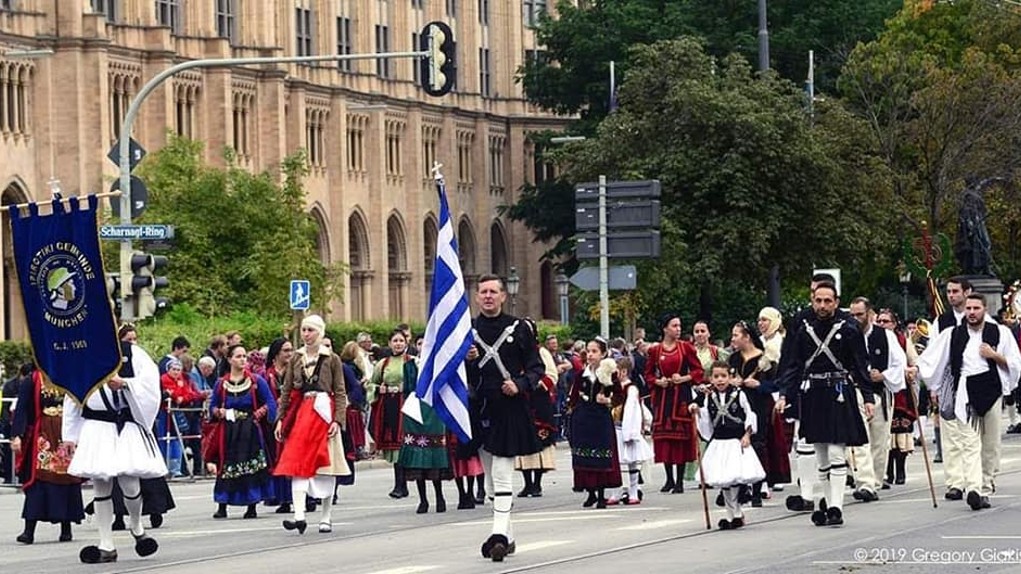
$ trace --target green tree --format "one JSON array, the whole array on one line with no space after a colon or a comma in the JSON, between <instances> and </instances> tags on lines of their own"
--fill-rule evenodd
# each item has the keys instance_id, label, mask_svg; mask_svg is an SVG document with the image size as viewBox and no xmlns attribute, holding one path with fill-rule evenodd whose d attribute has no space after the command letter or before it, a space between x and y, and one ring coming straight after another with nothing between
<instances>
[{"instance_id":1,"label":"green tree","mask_svg":"<svg viewBox=\"0 0 1021 574\"><path fill-rule=\"evenodd\" d=\"M146 159L138 171L150 189L150 204L141 221L168 223L175 225L174 249L170 254L168 274L170 281L169 295L173 301L187 304L207 316L222 315L237 311L253 311L270 316L285 316L289 310L287 294L289 281L294 278L309 279L312 285L312 301L321 308L338 293L339 267L326 267L320 262L315 243L316 226L304 210L302 179L306 174L304 153L299 153L284 159L279 174L248 172L235 163L233 154L228 152L226 170L202 164L202 144L172 135L166 146Z\"/></svg>"},{"instance_id":2,"label":"green tree","mask_svg":"<svg viewBox=\"0 0 1021 574\"><path fill-rule=\"evenodd\" d=\"M614 179L660 179L663 189L663 217L668 243L662 259L642 267L642 289L650 291L642 300L666 303L681 283L700 286L700 316L709 313L712 293L718 289L763 290L768 268L777 263L787 273L806 276L813 265L867 266L885 260L890 236L890 184L885 166L871 149L868 128L833 101L821 104L812 118L806 112L799 88L773 74L757 75L739 55L719 60L708 54L697 39L685 38L633 48L632 69L620 90L622 109L602 122L596 135L575 148L567 177L589 181L602 172Z\"/></svg>"},{"instance_id":3,"label":"green tree","mask_svg":"<svg viewBox=\"0 0 1021 574\"><path fill-rule=\"evenodd\" d=\"M996 176L1012 178L1021 164L1021 152L1016 135L1021 127L1021 77L1018 54L1009 42L1019 45L1018 18L982 2L963 1L952 4L938 4L926 12L908 6L889 22L887 30L874 41L858 46L848 62L839 84L851 108L869 125L885 163L893 173L897 206L915 230L921 229L923 220L932 230L955 234L958 197L967 180Z\"/></svg>"}]
</instances>

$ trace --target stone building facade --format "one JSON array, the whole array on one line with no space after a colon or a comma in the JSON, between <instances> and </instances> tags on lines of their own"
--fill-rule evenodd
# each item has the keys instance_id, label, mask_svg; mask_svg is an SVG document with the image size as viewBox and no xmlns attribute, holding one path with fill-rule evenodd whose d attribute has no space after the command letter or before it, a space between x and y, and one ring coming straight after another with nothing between
<instances>
[{"instance_id":1,"label":"stone building facade","mask_svg":"<svg viewBox=\"0 0 1021 574\"><path fill-rule=\"evenodd\" d=\"M529 231L499 215L498 206L514 202L521 185L547 174L527 136L530 132L561 127L564 122L527 104L514 74L526 58L537 56L532 25L547 3L541 0L0 0L0 158L0 188L4 205L48 198L50 180L57 179L66 193L89 193L109 189L117 168L104 156L116 140L131 99L150 78L186 59L345 54L410 51L425 23L439 19L451 25L457 42L457 81L452 94L432 99L418 87L418 69L411 59L349 61L336 63L202 69L179 74L148 96L131 135L151 152L167 142L167 130L204 142L207 162L222 165L224 147L234 148L242 166L255 172L275 168L284 157L304 147L311 171L306 183L308 210L320 228L319 246L323 261L350 264L344 300L330 304L334 320L425 319L439 204L428 171L434 160L443 163L467 281L491 270L506 276L513 265L522 279L516 311L555 319L556 309L553 270L537 261L545 246L533 245ZM26 337L5 217L2 248L3 338ZM25 60L11 50L49 47L53 55Z\"/></svg>"}]
</instances>

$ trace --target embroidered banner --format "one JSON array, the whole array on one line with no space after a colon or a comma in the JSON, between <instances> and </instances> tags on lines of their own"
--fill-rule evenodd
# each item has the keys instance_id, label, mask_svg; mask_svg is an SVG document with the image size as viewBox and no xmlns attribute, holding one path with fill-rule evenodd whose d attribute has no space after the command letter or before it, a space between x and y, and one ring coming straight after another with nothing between
<instances>
[{"instance_id":1,"label":"embroidered banner","mask_svg":"<svg viewBox=\"0 0 1021 574\"><path fill-rule=\"evenodd\" d=\"M29 204L27 217L17 209L10 209L14 256L35 362L50 382L81 401L106 378L118 370L121 360L115 321L106 287L98 236L96 212L97 198L91 195L84 209L77 198L71 200L69 208L61 201L53 202L53 214L39 215L37 204Z\"/></svg>"}]
</instances>

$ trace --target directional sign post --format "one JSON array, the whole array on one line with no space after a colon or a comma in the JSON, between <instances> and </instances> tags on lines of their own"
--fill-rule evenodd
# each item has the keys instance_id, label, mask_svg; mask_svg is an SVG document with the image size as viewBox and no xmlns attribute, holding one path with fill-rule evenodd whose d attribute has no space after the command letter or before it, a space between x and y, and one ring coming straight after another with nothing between
<instances>
[{"instance_id":1,"label":"directional sign post","mask_svg":"<svg viewBox=\"0 0 1021 574\"><path fill-rule=\"evenodd\" d=\"M310 282L307 280L292 280L290 283L290 309L297 311L307 311L310 307Z\"/></svg>"},{"instance_id":2,"label":"directional sign post","mask_svg":"<svg viewBox=\"0 0 1021 574\"><path fill-rule=\"evenodd\" d=\"M174 227L169 225L155 224L148 224L144 225L104 225L100 226L100 239L109 240L129 240L152 241L165 241L174 237Z\"/></svg>"},{"instance_id":3,"label":"directional sign post","mask_svg":"<svg viewBox=\"0 0 1021 574\"><path fill-rule=\"evenodd\" d=\"M622 265L608 267L608 290L632 290L636 288L637 282L637 268L632 265ZM570 278L570 283L584 291L594 291L600 289L598 267L583 267Z\"/></svg>"}]
</instances>

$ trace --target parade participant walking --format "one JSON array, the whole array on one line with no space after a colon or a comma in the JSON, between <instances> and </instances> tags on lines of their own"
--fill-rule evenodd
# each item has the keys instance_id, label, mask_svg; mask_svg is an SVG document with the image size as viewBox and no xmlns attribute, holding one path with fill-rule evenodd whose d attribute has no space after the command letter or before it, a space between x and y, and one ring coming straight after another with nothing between
<instances>
[{"instance_id":1,"label":"parade participant walking","mask_svg":"<svg viewBox=\"0 0 1021 574\"><path fill-rule=\"evenodd\" d=\"M701 462L706 484L721 488L728 518L719 520L718 526L722 530L736 529L746 525L738 494L739 488L744 485L760 483L765 477L765 473L751 445L751 437L756 431L757 417L744 392L740 387L740 377L735 377L732 385L730 365L722 360L711 363L710 378L713 389L707 393L701 395L688 408L697 415L698 430L709 443Z\"/></svg>"},{"instance_id":2,"label":"parade participant walking","mask_svg":"<svg viewBox=\"0 0 1021 574\"><path fill-rule=\"evenodd\" d=\"M212 518L220 519L227 518L227 505L247 507L244 519L257 518L257 503L274 498L272 478L269 471L273 464L265 445L273 438L266 436L262 421L276 418L276 402L266 381L246 368L247 354L244 347L236 345L228 348L226 355L230 366L229 372L219 381L211 397L210 412L218 427L214 434L216 443L206 464L215 464L216 480L213 497L218 507Z\"/></svg>"},{"instance_id":3,"label":"parade participant walking","mask_svg":"<svg viewBox=\"0 0 1021 574\"><path fill-rule=\"evenodd\" d=\"M569 405L572 410L570 438L575 491L585 491L589 494L582 506L602 508L606 507L605 489L622 486L615 430L610 410L619 394L613 379L616 372L616 361L608 357L607 342L600 336L587 343L585 369L572 387Z\"/></svg>"},{"instance_id":4,"label":"parade participant walking","mask_svg":"<svg viewBox=\"0 0 1021 574\"><path fill-rule=\"evenodd\" d=\"M876 326L875 322L876 314L870 301L864 297L856 297L850 305L850 313L857 321L865 343L869 370L869 379L867 383L876 399L876 407L873 415L870 419L862 412L868 436L868 443L860 447L853 447L852 452L856 465L854 498L866 502L878 500L878 492L882 487L883 470L887 463L893 414L894 395L905 389L905 370L907 366L906 356L892 331Z\"/></svg>"},{"instance_id":5,"label":"parade participant walking","mask_svg":"<svg viewBox=\"0 0 1021 574\"><path fill-rule=\"evenodd\" d=\"M954 437L955 449L944 446L945 468L960 468L966 497L948 490L948 498L957 499L964 497L973 511L990 507L989 496L993 491L995 476L999 465L1001 433L1001 397L1012 392L1021 373L1021 353L1016 342L1005 327L986 320L985 299L979 294L968 294L965 303L965 324L943 331L931 342L919 359L919 375L929 383L929 388L938 398L944 438ZM950 378L942 376L948 369Z\"/></svg>"},{"instance_id":6,"label":"parade participant walking","mask_svg":"<svg viewBox=\"0 0 1021 574\"><path fill-rule=\"evenodd\" d=\"M524 390L534 389L545 372L537 350L537 344L529 329L517 318L503 313L502 308L507 296L503 280L495 275L482 275L477 284L476 300L481 313L474 322L475 342L467 355L467 371L469 383L478 397L480 409L477 413L482 434L480 455L483 462L488 490L493 496L493 531L481 548L482 555L496 562L502 561L506 555L514 552L515 546L511 522L513 472L515 457L539 452L541 448L536 436Z\"/></svg>"},{"instance_id":7,"label":"parade participant walking","mask_svg":"<svg viewBox=\"0 0 1021 574\"><path fill-rule=\"evenodd\" d=\"M867 442L866 430L858 410L856 386L865 402L866 417L873 416L874 400L870 386L863 338L855 323L835 317L840 300L833 283L822 282L818 284L812 294L814 318L805 319L802 326L792 337L790 348L791 361L785 361L787 368L781 372L780 396L775 408L783 413L788 395L797 395L800 407L800 436L815 449L819 486L811 519L816 526L843 524L843 499L848 466L846 460L846 447L863 445Z\"/></svg>"},{"instance_id":8,"label":"parade participant walking","mask_svg":"<svg viewBox=\"0 0 1021 574\"><path fill-rule=\"evenodd\" d=\"M29 364L29 369L22 369L22 378L12 422L11 447L16 456L18 476L25 496L22 512L24 531L16 539L23 544L33 544L37 522L60 524L59 542L72 541L71 522L80 523L84 517L80 478L68 475L73 449L62 440L62 413L65 393L54 386Z\"/></svg>"},{"instance_id":9,"label":"parade participant walking","mask_svg":"<svg viewBox=\"0 0 1021 574\"><path fill-rule=\"evenodd\" d=\"M617 504L638 505L644 496L639 488L641 465L653 457L653 452L643 435L647 425L651 425L651 413L646 417L647 410L641 403L639 387L631 379L633 364L631 357L625 356L616 361L618 381L622 397L612 412L616 433L617 446L622 478L626 478L626 484L622 484L619 495L608 500L606 504Z\"/></svg>"},{"instance_id":10,"label":"parade participant walking","mask_svg":"<svg viewBox=\"0 0 1021 574\"><path fill-rule=\"evenodd\" d=\"M693 399L692 385L702 383L704 371L693 344L680 340L681 322L678 315L669 313L662 318L660 325L664 337L661 342L650 347L644 375L650 394L653 416L652 436L655 462L664 464L667 479L660 492L683 493L683 485L685 464L698 461L697 438L693 429L693 422L688 406ZM677 470L675 480L674 466Z\"/></svg>"},{"instance_id":11,"label":"parade participant walking","mask_svg":"<svg viewBox=\"0 0 1021 574\"><path fill-rule=\"evenodd\" d=\"M74 444L74 454L67 473L78 477L91 479L94 485L96 522L100 543L82 548L79 557L83 563L105 563L117 561L118 555L112 537L113 507L111 499L114 478L120 484L129 518L128 528L135 540L135 551L140 557L149 556L158 550L158 543L146 533L141 523L142 501L139 479L165 477L167 469L160 455L151 429L160 406L161 390L157 365L142 348L125 340L128 331L134 332L133 326L124 325L119 332L123 361L120 371L94 392L80 405L70 397L65 397L62 432L65 442Z\"/></svg>"},{"instance_id":12,"label":"parade participant walking","mask_svg":"<svg viewBox=\"0 0 1021 574\"><path fill-rule=\"evenodd\" d=\"M342 432L345 455L350 471L350 475L337 477L337 486L349 486L355 484L355 462L364 454L366 430L363 414L365 407L365 392L362 382L364 378L359 360L359 346L353 341L348 341L343 347L339 356L341 360L345 379L345 388L348 404L346 411L346 427ZM335 488L333 500L335 505L339 499Z\"/></svg>"},{"instance_id":13,"label":"parade participant walking","mask_svg":"<svg viewBox=\"0 0 1021 574\"><path fill-rule=\"evenodd\" d=\"M775 384L777 365L767 359L762 349L758 347L759 341L748 325L742 321L732 326L731 343L734 350L728 361L735 384L742 388L746 400L756 415L757 426L751 437L751 445L766 473L766 478L772 483L781 483L790 481L789 465L783 465L787 457L787 451L782 449L782 442L774 434L775 428L769 423L773 420L775 402L772 394L776 388ZM762 507L762 483L751 484L750 498L753 507Z\"/></svg>"},{"instance_id":14,"label":"parade participant walking","mask_svg":"<svg viewBox=\"0 0 1021 574\"><path fill-rule=\"evenodd\" d=\"M332 497L337 476L344 476L350 473L343 449L341 433L346 423L347 399L342 365L339 357L321 343L325 333L325 323L319 315L309 315L302 320L300 334L304 345L294 355L284 374L275 433L277 440L284 443L274 474L291 477L294 512L293 520L283 520L285 530L296 530L303 535L307 527L304 502L306 494L322 500L322 512L318 528L321 533L332 532Z\"/></svg>"},{"instance_id":15,"label":"parade participant walking","mask_svg":"<svg viewBox=\"0 0 1021 574\"><path fill-rule=\"evenodd\" d=\"M283 382L283 377L287 367L293 356L294 351L292 342L281 337L272 341L267 351L266 362L267 366L265 379L276 401L279 405L280 392ZM275 513L280 514L292 513L291 482L288 476L279 476L273 473L280 454L280 444L274 439L266 442L267 453L271 462L270 474L273 485L272 489L274 498L270 503L277 506ZM263 421L269 424L265 426L275 425L275 420L268 418ZM274 432L270 431L266 436L273 436Z\"/></svg>"},{"instance_id":16,"label":"parade participant walking","mask_svg":"<svg viewBox=\"0 0 1021 574\"><path fill-rule=\"evenodd\" d=\"M404 470L399 461L401 448L403 444L402 413L405 383L410 377L412 388L414 388L414 377L410 370L415 368L413 360L407 353L407 339L403 331L397 330L392 335L389 342L389 354L374 366L372 378L367 386L367 401L372 405L369 429L377 450L385 461L394 464L394 487L389 496L396 499L407 497L408 493Z\"/></svg>"},{"instance_id":17,"label":"parade participant walking","mask_svg":"<svg viewBox=\"0 0 1021 574\"><path fill-rule=\"evenodd\" d=\"M526 392L530 406L537 437L543 449L539 452L532 455L517 457L515 464L516 469L521 471L524 479L524 488L518 493L518 497L541 497L543 493L541 481L544 474L556 469L556 446L558 430L556 423L555 411L557 398L557 383L559 372L552 354L545 346L539 345L538 349L544 368L544 375L537 386ZM524 321L529 327L534 335L538 338L537 326L531 318L525 317Z\"/></svg>"},{"instance_id":18,"label":"parade participant walking","mask_svg":"<svg viewBox=\"0 0 1021 574\"><path fill-rule=\"evenodd\" d=\"M904 334L897 330L899 322L896 314L889 309L881 309L874 323L879 327L886 329L893 333L900 347L904 350L908 365L905 371L906 388L894 394L890 431L891 435L890 450L888 455L886 475L882 488L887 489L893 484L906 484L906 458L914 449L913 439L914 423L918 418L916 383L918 355L913 345L909 342Z\"/></svg>"}]
</instances>

